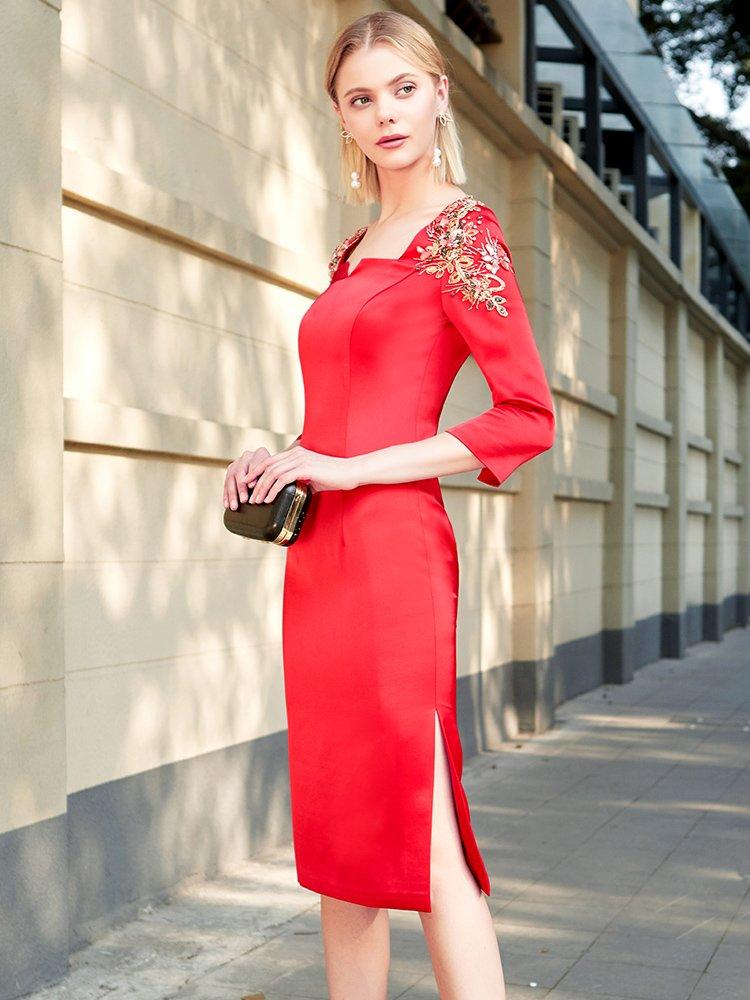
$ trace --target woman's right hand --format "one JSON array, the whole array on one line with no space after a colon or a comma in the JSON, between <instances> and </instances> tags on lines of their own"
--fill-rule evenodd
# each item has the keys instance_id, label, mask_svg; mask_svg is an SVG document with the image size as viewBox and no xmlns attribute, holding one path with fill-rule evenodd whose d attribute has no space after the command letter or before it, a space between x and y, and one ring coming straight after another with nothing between
<instances>
[{"instance_id":1,"label":"woman's right hand","mask_svg":"<svg viewBox=\"0 0 750 1000\"><path fill-rule=\"evenodd\" d=\"M255 480L251 479L239 483L239 479L249 475L257 465L271 454L266 447L261 447L254 450L248 450L244 452L227 467L225 479L223 500L225 509L231 507L232 511L238 509L238 500L243 503L248 502L249 492L253 487Z\"/></svg>"}]
</instances>

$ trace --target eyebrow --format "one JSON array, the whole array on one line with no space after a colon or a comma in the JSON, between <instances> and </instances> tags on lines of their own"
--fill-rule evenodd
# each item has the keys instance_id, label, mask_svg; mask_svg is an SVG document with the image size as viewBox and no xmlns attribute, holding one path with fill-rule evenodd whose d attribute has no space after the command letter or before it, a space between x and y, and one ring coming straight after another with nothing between
<instances>
[{"instance_id":1,"label":"eyebrow","mask_svg":"<svg viewBox=\"0 0 750 1000\"><path fill-rule=\"evenodd\" d=\"M394 84L403 78L409 76L413 76L413 73L407 72L403 72L395 77L386 84L386 86L390 86ZM343 96L344 98L348 96L352 93L359 90L367 90L370 88L359 86L347 91Z\"/></svg>"}]
</instances>

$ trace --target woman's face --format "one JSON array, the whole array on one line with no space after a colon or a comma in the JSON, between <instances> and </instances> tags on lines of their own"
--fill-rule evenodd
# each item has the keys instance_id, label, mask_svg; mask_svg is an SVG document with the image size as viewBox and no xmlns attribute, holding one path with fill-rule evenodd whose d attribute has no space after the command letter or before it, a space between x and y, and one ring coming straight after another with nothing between
<instances>
[{"instance_id":1,"label":"woman's face","mask_svg":"<svg viewBox=\"0 0 750 1000\"><path fill-rule=\"evenodd\" d=\"M350 53L341 63L336 81L336 93L339 104L338 109L343 126L350 132L365 155L379 167L390 170L408 167L421 158L433 156L437 115L447 106L448 80L443 75L437 85L429 74L416 68L391 46L380 43L373 48ZM404 140L390 144L378 144L378 140L391 135L405 136Z\"/></svg>"}]
</instances>

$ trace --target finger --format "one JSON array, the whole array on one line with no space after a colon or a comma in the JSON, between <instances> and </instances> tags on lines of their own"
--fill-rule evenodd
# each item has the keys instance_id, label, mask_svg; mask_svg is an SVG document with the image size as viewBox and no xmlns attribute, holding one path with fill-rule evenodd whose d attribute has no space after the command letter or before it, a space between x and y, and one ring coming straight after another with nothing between
<instances>
[{"instance_id":1,"label":"finger","mask_svg":"<svg viewBox=\"0 0 750 1000\"><path fill-rule=\"evenodd\" d=\"M224 507L228 508L230 504L229 483L230 476L235 464L233 461L226 468L223 490L223 499Z\"/></svg>"},{"instance_id":2,"label":"finger","mask_svg":"<svg viewBox=\"0 0 750 1000\"><path fill-rule=\"evenodd\" d=\"M262 501L265 489L268 483L268 477L267 473L262 473L253 487L250 494L249 502L254 503L258 503Z\"/></svg>"},{"instance_id":3,"label":"finger","mask_svg":"<svg viewBox=\"0 0 750 1000\"><path fill-rule=\"evenodd\" d=\"M250 462L245 468L242 473L238 478L238 482L243 482L248 484L252 481L257 482L258 478L267 467L267 464L270 460L271 456L266 456L258 462Z\"/></svg>"},{"instance_id":4,"label":"finger","mask_svg":"<svg viewBox=\"0 0 750 1000\"><path fill-rule=\"evenodd\" d=\"M237 476L237 482L242 502L254 502L253 497L252 490L257 483L272 456L264 455L260 461L254 462L252 460L246 464L244 472Z\"/></svg>"},{"instance_id":5,"label":"finger","mask_svg":"<svg viewBox=\"0 0 750 1000\"><path fill-rule=\"evenodd\" d=\"M269 489L265 499L269 503L274 501L279 492L289 483L294 481L296 477L293 473L288 472L279 476Z\"/></svg>"},{"instance_id":6,"label":"finger","mask_svg":"<svg viewBox=\"0 0 750 1000\"><path fill-rule=\"evenodd\" d=\"M299 465L299 459L287 453L269 465L259 478L251 494L250 502L260 503L273 498L268 496L270 490L280 477L287 476L289 472ZM284 480L279 488L294 479L294 475ZM274 496L278 493L277 489Z\"/></svg>"},{"instance_id":7,"label":"finger","mask_svg":"<svg viewBox=\"0 0 750 1000\"><path fill-rule=\"evenodd\" d=\"M299 457L289 456L286 460L278 464L274 470L275 474L275 478L274 482L270 484L265 497L266 502L272 502L284 487L298 479L302 473L302 463Z\"/></svg>"},{"instance_id":8,"label":"finger","mask_svg":"<svg viewBox=\"0 0 750 1000\"><path fill-rule=\"evenodd\" d=\"M244 481L242 476L239 475L235 476L237 493L241 502L245 504L248 500L249 491Z\"/></svg>"},{"instance_id":9,"label":"finger","mask_svg":"<svg viewBox=\"0 0 750 1000\"><path fill-rule=\"evenodd\" d=\"M236 479L235 475L232 474L227 477L226 486L226 493L228 501L228 505L232 510L236 510L238 507L238 497Z\"/></svg>"}]
</instances>

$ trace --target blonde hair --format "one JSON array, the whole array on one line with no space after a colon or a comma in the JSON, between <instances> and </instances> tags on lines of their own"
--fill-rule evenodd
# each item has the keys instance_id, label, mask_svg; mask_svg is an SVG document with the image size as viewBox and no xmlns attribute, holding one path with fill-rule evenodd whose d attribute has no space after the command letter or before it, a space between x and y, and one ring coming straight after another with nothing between
<instances>
[{"instance_id":1,"label":"blonde hair","mask_svg":"<svg viewBox=\"0 0 750 1000\"><path fill-rule=\"evenodd\" d=\"M338 105L335 89L337 75L343 59L352 52L373 47L378 44L389 44L398 50L414 65L431 75L436 83L444 73L447 77L446 61L428 31L407 15L392 11L382 11L361 16L344 28L333 43L326 62L325 73L325 88L332 101ZM380 188L375 164L366 157L355 141L346 142L342 136L340 165L347 203L366 204L379 200ZM436 144L442 149L441 165L435 168L437 182L460 185L466 181L461 144L449 103L445 110L450 118L445 126L436 119ZM354 169L359 172L361 186L355 190L350 184L351 173Z\"/></svg>"}]
</instances>

